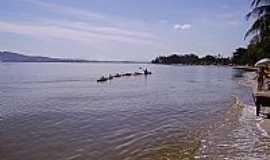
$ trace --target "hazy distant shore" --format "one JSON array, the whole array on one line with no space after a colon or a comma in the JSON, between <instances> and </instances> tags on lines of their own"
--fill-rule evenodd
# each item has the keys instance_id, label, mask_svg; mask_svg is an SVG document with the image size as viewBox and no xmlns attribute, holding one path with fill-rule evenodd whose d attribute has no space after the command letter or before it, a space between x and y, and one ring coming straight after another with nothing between
<instances>
[{"instance_id":1,"label":"hazy distant shore","mask_svg":"<svg viewBox=\"0 0 270 160\"><path fill-rule=\"evenodd\" d=\"M132 64L147 64L151 62L135 61L120 61L122 60L116 61L108 61L90 60L80 59L62 58L56 58L37 56L30 56L22 54L11 52L6 52L8 51L1 52L0 50L0 62L5 63L113 63Z\"/></svg>"},{"instance_id":2,"label":"hazy distant shore","mask_svg":"<svg viewBox=\"0 0 270 160\"><path fill-rule=\"evenodd\" d=\"M151 64L148 62L143 62L127 61L63 61L59 60L61 61L0 61L0 63L64 63L77 64L75 63L80 64L95 63L101 63L102 65L102 63L106 64L104 63L113 64Z\"/></svg>"}]
</instances>

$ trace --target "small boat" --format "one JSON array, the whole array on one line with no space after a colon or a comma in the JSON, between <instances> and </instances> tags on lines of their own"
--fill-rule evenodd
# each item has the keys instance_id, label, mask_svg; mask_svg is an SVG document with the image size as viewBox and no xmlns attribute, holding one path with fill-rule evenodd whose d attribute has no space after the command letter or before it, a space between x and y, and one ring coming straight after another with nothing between
<instances>
[{"instance_id":1,"label":"small boat","mask_svg":"<svg viewBox=\"0 0 270 160\"><path fill-rule=\"evenodd\" d=\"M137 72L136 72L133 74L134 76L143 75L143 73Z\"/></svg>"},{"instance_id":2,"label":"small boat","mask_svg":"<svg viewBox=\"0 0 270 160\"><path fill-rule=\"evenodd\" d=\"M104 82L108 80L108 78L105 78L103 75L101 78L96 81L99 82Z\"/></svg>"},{"instance_id":3,"label":"small boat","mask_svg":"<svg viewBox=\"0 0 270 160\"><path fill-rule=\"evenodd\" d=\"M114 78L120 78L121 76L121 74L117 73L118 74L114 75Z\"/></svg>"},{"instance_id":4,"label":"small boat","mask_svg":"<svg viewBox=\"0 0 270 160\"><path fill-rule=\"evenodd\" d=\"M122 75L124 76L131 76L133 74L129 73L125 73L125 74Z\"/></svg>"}]
</instances>

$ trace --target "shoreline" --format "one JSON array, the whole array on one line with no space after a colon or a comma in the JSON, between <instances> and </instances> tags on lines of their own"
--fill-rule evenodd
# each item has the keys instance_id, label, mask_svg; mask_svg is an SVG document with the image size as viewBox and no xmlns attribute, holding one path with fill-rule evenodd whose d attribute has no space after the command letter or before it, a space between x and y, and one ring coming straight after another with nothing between
<instances>
[{"instance_id":1,"label":"shoreline","mask_svg":"<svg viewBox=\"0 0 270 160\"><path fill-rule=\"evenodd\" d=\"M217 126L208 130L206 134L201 137L201 141L200 146L195 155L194 159L236 159L261 159L265 160L270 159L270 153L268 148L270 139L270 119L265 119L263 116L257 117L255 113L255 104L250 101L246 101L244 98L245 94L243 95L233 96L233 102L230 108L225 112L224 116L221 121L217 123ZM252 90L256 89L257 85L256 78L255 80L256 73L250 71L243 73L243 79L238 82L240 86L241 85Z\"/></svg>"},{"instance_id":2,"label":"shoreline","mask_svg":"<svg viewBox=\"0 0 270 160\"><path fill-rule=\"evenodd\" d=\"M259 116L261 117L257 117L259 118L259 122L257 124L258 129L262 131L264 135L265 136L270 137L269 134L270 136L270 119L268 118L266 118L262 116ZM253 93L256 89L257 82L256 81L253 77L257 76L255 72L248 72L244 74L244 77L248 80L246 80L248 85L246 85L252 89L252 91ZM269 112L270 111L269 108L262 108L262 111L266 112L265 111ZM256 116L255 113L254 116Z\"/></svg>"},{"instance_id":3,"label":"shoreline","mask_svg":"<svg viewBox=\"0 0 270 160\"><path fill-rule=\"evenodd\" d=\"M231 131L236 129L236 128L240 126L240 122L239 121L242 115L243 109L244 111L244 106L241 101L239 97L235 96L232 96L232 103L228 109L222 116L223 116L221 120L216 122L213 127L207 129L207 133L202 135L201 140L201 144L194 157L194 159L200 159L204 160L213 159L226 159L231 154L229 153L231 148L225 148L230 146L230 144L224 144L224 141L227 141L228 139L227 135L229 135Z\"/></svg>"}]
</instances>

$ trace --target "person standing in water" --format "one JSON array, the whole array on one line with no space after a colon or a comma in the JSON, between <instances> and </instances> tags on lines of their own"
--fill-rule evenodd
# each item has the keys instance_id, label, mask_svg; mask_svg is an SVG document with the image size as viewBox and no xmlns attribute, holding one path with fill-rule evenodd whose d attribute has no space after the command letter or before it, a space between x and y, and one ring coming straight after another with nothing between
<instances>
[{"instance_id":1,"label":"person standing in water","mask_svg":"<svg viewBox=\"0 0 270 160\"><path fill-rule=\"evenodd\" d=\"M147 75L148 73L148 71L146 67L144 70L144 74Z\"/></svg>"}]
</instances>

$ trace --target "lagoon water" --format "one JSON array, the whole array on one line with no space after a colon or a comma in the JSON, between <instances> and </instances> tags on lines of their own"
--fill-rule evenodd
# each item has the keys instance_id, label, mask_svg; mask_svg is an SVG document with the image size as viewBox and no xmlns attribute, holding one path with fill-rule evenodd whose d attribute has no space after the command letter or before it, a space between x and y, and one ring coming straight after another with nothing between
<instances>
[{"instance_id":1,"label":"lagoon water","mask_svg":"<svg viewBox=\"0 0 270 160\"><path fill-rule=\"evenodd\" d=\"M171 159L175 158L192 156L194 151L197 147L196 139L204 130L216 122L222 120L224 114L231 106L233 100L232 95L244 96L249 94L246 88L239 86L237 73L229 67L201 66L173 66L142 64L114 64L92 63L79 64L73 63L0 63L0 159L9 160L25 159L30 160L49 160L53 159L68 160L74 159L105 160L155 160L167 157ZM152 71L154 75L119 78L105 83L96 83L97 78L106 73L135 72L140 66L147 67Z\"/></svg>"}]
</instances>

